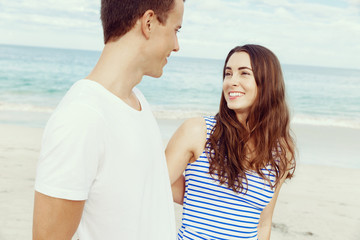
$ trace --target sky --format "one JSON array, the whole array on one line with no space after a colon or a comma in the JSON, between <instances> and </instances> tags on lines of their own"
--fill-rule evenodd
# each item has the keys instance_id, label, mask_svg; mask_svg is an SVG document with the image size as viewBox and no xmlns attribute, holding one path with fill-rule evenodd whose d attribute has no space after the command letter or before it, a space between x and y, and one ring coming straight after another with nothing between
<instances>
[{"instance_id":1,"label":"sky","mask_svg":"<svg viewBox=\"0 0 360 240\"><path fill-rule=\"evenodd\" d=\"M229 50L238 45L253 43L262 45L272 50L278 57L283 64L291 64L360 69L360 0L186 0L183 27L178 35L180 46L179 56L220 59L225 59ZM103 38L99 12L101 0L0 0L0 44L9 44L79 49L97 50L101 51L103 47Z\"/></svg>"}]
</instances>

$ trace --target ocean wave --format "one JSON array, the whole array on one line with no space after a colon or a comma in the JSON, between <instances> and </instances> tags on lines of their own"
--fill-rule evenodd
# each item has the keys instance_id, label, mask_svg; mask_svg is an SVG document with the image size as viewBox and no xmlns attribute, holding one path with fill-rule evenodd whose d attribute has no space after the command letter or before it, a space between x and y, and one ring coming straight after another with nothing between
<instances>
[{"instance_id":1,"label":"ocean wave","mask_svg":"<svg viewBox=\"0 0 360 240\"><path fill-rule=\"evenodd\" d=\"M305 115L297 114L297 116L296 114L290 123L297 124L313 125L320 126L331 126L344 127L351 128L360 129L360 119L355 119L345 118L334 116L317 116Z\"/></svg>"},{"instance_id":2,"label":"ocean wave","mask_svg":"<svg viewBox=\"0 0 360 240\"><path fill-rule=\"evenodd\" d=\"M52 113L54 109L54 108L49 107L45 107L37 106L30 104L26 104L8 103L0 102L0 111L9 111L28 112L33 112L48 113Z\"/></svg>"},{"instance_id":3,"label":"ocean wave","mask_svg":"<svg viewBox=\"0 0 360 240\"><path fill-rule=\"evenodd\" d=\"M360 129L360 119L350 119L333 116L329 117L330 116L316 116L296 114L291 121L292 124L303 124L307 125L326 126L333 126ZM216 114L216 112L195 110L196 111L188 110L162 110L154 108L153 112L156 118L163 119L185 119L195 117L208 116L212 116Z\"/></svg>"},{"instance_id":4,"label":"ocean wave","mask_svg":"<svg viewBox=\"0 0 360 240\"><path fill-rule=\"evenodd\" d=\"M336 116L316 116L301 114L296 114L291 121L292 124L301 124L321 126L334 126L351 128L360 129L360 119L343 118ZM162 107L158 106L152 106L153 113L156 118L161 119L186 119L194 117L209 116L214 116L217 112L215 111L190 110L179 109L175 110L171 109L166 109ZM24 112L47 113L52 113L55 109L52 107L48 107L38 106L30 104L24 104L10 103L0 102L0 111L11 111Z\"/></svg>"},{"instance_id":5,"label":"ocean wave","mask_svg":"<svg viewBox=\"0 0 360 240\"><path fill-rule=\"evenodd\" d=\"M212 116L216 114L216 112L206 111L194 110L196 111L190 110L163 110L153 109L153 113L156 118L163 119L186 119L196 117L208 116Z\"/></svg>"}]
</instances>

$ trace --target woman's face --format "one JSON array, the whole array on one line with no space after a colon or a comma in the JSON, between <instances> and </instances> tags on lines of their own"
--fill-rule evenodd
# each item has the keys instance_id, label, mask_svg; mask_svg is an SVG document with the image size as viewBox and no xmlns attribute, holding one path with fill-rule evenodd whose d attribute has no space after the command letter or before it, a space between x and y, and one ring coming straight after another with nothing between
<instances>
[{"instance_id":1,"label":"woman's face","mask_svg":"<svg viewBox=\"0 0 360 240\"><path fill-rule=\"evenodd\" d=\"M249 112L250 107L253 105L257 95L257 86L254 75L253 73L249 55L245 52L235 52L229 59L226 65L225 73L225 77L223 81L223 91L226 102L229 109L234 110L240 122L245 121Z\"/></svg>"}]
</instances>

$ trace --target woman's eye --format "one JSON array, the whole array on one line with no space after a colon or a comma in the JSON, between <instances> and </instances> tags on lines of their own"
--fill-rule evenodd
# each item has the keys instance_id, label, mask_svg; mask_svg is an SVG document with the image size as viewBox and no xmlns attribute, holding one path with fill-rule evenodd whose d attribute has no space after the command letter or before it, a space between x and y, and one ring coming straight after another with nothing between
<instances>
[{"instance_id":1,"label":"woman's eye","mask_svg":"<svg viewBox=\"0 0 360 240\"><path fill-rule=\"evenodd\" d=\"M226 76L230 76L232 74L230 72L226 72L225 75Z\"/></svg>"},{"instance_id":2,"label":"woman's eye","mask_svg":"<svg viewBox=\"0 0 360 240\"><path fill-rule=\"evenodd\" d=\"M250 73L244 71L244 72L241 73L241 75L250 75Z\"/></svg>"}]
</instances>

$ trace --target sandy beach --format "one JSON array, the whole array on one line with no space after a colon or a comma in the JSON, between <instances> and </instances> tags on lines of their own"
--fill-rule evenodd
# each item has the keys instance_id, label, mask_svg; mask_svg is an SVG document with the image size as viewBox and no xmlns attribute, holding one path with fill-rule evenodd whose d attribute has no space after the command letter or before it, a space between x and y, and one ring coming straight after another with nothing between
<instances>
[{"instance_id":1,"label":"sandy beach","mask_svg":"<svg viewBox=\"0 0 360 240\"><path fill-rule=\"evenodd\" d=\"M303 125L294 125L293 129L298 143L299 159L295 177L285 183L281 191L273 217L273 227L271 239L281 240L290 239L323 239L329 240L334 239L356 240L360 239L360 155L358 154L360 129ZM0 125L1 138L0 139L0 240L31 239L33 200L33 189L35 172L40 146L43 129L12 125ZM158 120L165 144L182 120ZM181 206L175 204L177 222L179 226L181 219ZM357 163L354 168L345 167L352 163Z\"/></svg>"}]
</instances>

